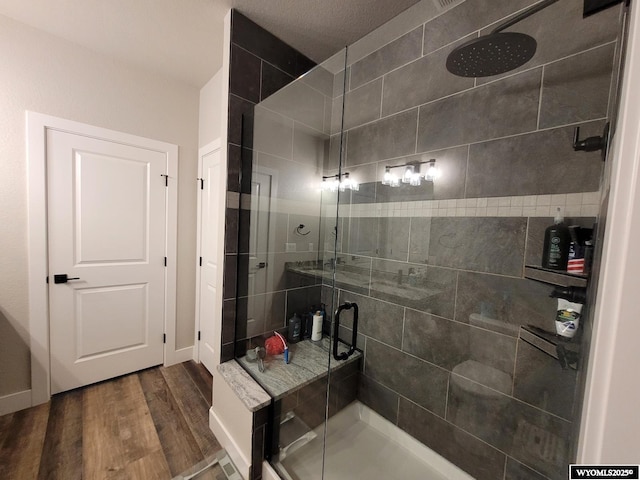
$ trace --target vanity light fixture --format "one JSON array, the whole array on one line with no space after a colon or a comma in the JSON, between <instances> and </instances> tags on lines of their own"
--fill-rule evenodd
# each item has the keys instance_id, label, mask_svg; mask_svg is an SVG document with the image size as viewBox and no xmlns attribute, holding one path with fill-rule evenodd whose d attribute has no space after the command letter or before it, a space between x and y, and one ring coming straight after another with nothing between
<instances>
[{"instance_id":1,"label":"vanity light fixture","mask_svg":"<svg viewBox=\"0 0 640 480\"><path fill-rule=\"evenodd\" d=\"M438 172L435 159L431 159L427 161L409 163L400 165L386 166L385 171L381 183L388 186L397 187L404 183L413 186L420 186L423 179L429 182L433 182L438 176ZM401 177L394 173L394 170L398 171L403 168ZM422 174L422 165L428 165L425 172Z\"/></svg>"},{"instance_id":2,"label":"vanity light fixture","mask_svg":"<svg viewBox=\"0 0 640 480\"><path fill-rule=\"evenodd\" d=\"M322 190L327 190L333 192L339 191L343 192L348 189L348 190L357 191L359 190L359 185L354 179L350 177L348 172L344 172L346 173L327 176L323 176L322 186Z\"/></svg>"}]
</instances>

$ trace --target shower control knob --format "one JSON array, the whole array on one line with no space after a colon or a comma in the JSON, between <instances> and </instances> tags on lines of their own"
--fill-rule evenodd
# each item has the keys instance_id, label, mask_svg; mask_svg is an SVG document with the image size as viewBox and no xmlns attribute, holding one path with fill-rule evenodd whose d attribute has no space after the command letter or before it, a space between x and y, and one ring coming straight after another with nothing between
<instances>
[{"instance_id":1,"label":"shower control knob","mask_svg":"<svg viewBox=\"0 0 640 480\"><path fill-rule=\"evenodd\" d=\"M609 124L607 123L602 136L596 136L588 137L582 140L579 139L580 135L580 127L575 127L573 143L573 149L576 151L581 151L590 152L602 150L603 152L603 161L606 150L608 138L608 132Z\"/></svg>"}]
</instances>

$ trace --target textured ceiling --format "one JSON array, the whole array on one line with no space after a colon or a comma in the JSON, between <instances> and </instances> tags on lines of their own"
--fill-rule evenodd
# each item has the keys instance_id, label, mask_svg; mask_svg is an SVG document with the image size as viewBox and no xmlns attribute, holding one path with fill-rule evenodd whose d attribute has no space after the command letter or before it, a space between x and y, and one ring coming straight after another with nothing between
<instances>
[{"instance_id":1,"label":"textured ceiling","mask_svg":"<svg viewBox=\"0 0 640 480\"><path fill-rule=\"evenodd\" d=\"M235 8L317 62L321 62L344 46L353 42L412 5L419 0L0 0L0 13L31 26L93 50L200 87L219 69L222 61L222 35L224 15L229 8Z\"/></svg>"}]
</instances>

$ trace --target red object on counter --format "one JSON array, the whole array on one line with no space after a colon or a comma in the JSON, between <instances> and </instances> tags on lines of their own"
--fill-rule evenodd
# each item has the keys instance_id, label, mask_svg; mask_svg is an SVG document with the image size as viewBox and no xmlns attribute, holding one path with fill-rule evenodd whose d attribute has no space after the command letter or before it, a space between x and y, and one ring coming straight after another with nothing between
<instances>
[{"instance_id":1,"label":"red object on counter","mask_svg":"<svg viewBox=\"0 0 640 480\"><path fill-rule=\"evenodd\" d=\"M282 341L275 335L270 337L265 340L265 347L267 355L276 355L284 353L284 346Z\"/></svg>"}]
</instances>

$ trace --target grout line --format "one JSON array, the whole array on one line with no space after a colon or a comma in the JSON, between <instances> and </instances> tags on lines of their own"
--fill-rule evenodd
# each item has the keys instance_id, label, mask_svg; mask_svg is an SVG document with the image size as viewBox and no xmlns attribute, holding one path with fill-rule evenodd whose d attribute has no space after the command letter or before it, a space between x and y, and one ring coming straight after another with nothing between
<instances>
[{"instance_id":1,"label":"grout line","mask_svg":"<svg viewBox=\"0 0 640 480\"><path fill-rule=\"evenodd\" d=\"M515 392L515 388L516 374L518 361L519 339L517 336L515 339L515 346L514 363L512 375L512 380L511 391L510 395L513 396Z\"/></svg>"},{"instance_id":2,"label":"grout line","mask_svg":"<svg viewBox=\"0 0 640 480\"><path fill-rule=\"evenodd\" d=\"M417 109L417 113L415 135L415 143L414 154L418 154L418 143L419 133L420 113L421 109L419 106Z\"/></svg>"},{"instance_id":3,"label":"grout line","mask_svg":"<svg viewBox=\"0 0 640 480\"><path fill-rule=\"evenodd\" d=\"M536 124L536 130L540 130L540 122L542 114L542 105L544 89L544 80L545 66L543 66L541 75L540 80L539 99L538 104L538 108Z\"/></svg>"},{"instance_id":4,"label":"grout line","mask_svg":"<svg viewBox=\"0 0 640 480\"><path fill-rule=\"evenodd\" d=\"M384 89L385 81L385 77L383 74L382 79L381 91L380 104L380 108L378 118L378 120L382 118L383 112Z\"/></svg>"}]
</instances>

